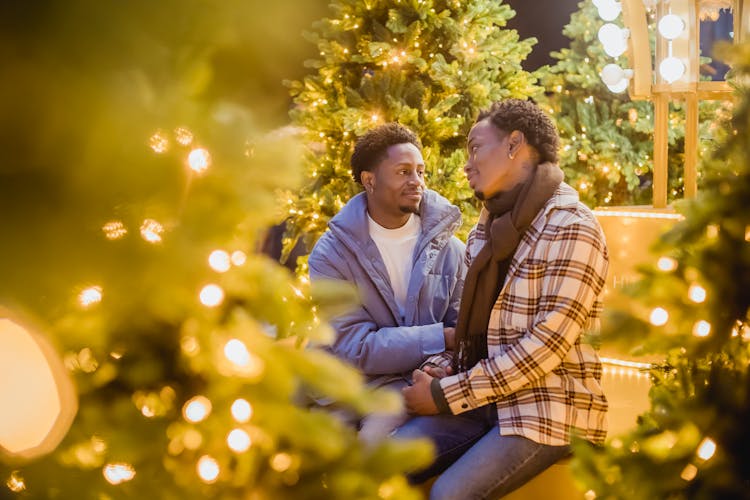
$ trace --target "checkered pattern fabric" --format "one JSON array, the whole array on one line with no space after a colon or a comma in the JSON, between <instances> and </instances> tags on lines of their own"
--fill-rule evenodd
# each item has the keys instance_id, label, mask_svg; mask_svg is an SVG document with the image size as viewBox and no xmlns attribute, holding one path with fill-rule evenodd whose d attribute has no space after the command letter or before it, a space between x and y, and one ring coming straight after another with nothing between
<instances>
[{"instance_id":1,"label":"checkered pattern fabric","mask_svg":"<svg viewBox=\"0 0 750 500\"><path fill-rule=\"evenodd\" d=\"M524 235L514 256L504 285L490 315L487 341L489 357L475 365L471 370L441 379L440 384L452 413L457 414L492 403L497 406L500 434L519 435L545 445L567 445L574 434L598 444L605 440L607 402L600 385L602 370L601 363L593 347L582 342L582 334L598 330L602 306L601 299L608 267L608 256L603 233L592 212L580 202L576 191L563 182ZM484 225L488 214L483 212L467 243L467 255L470 261L486 241ZM450 366L451 353L443 353L432 357L427 361L440 366Z\"/></svg>"}]
</instances>

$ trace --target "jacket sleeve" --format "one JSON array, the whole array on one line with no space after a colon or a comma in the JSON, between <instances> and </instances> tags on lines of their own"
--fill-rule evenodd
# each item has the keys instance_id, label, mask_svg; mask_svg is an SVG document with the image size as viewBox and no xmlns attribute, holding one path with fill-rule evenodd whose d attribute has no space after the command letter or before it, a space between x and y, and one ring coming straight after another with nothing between
<instances>
[{"instance_id":1,"label":"jacket sleeve","mask_svg":"<svg viewBox=\"0 0 750 500\"><path fill-rule=\"evenodd\" d=\"M515 343L508 345L500 355L480 361L471 370L440 379L440 384L452 413L457 414L494 402L544 377L560 364L580 335L604 286L608 265L607 251L599 230L589 222L580 221L558 228L545 253L547 261L545 272L540 278L542 291L532 325Z\"/></svg>"},{"instance_id":2,"label":"jacket sleeve","mask_svg":"<svg viewBox=\"0 0 750 500\"><path fill-rule=\"evenodd\" d=\"M450 299L448 308L442 322L447 326L451 327L455 327L457 323L458 315L466 272L468 268L465 257L466 249L465 245L457 237L453 237L449 244L452 246L451 251L455 253L454 260L457 264L456 275L456 280L453 288L450 292Z\"/></svg>"},{"instance_id":3,"label":"jacket sleeve","mask_svg":"<svg viewBox=\"0 0 750 500\"><path fill-rule=\"evenodd\" d=\"M367 375L376 375L400 373L415 369L429 356L445 350L443 323L417 326L380 327L364 306L360 305L348 312L333 319L331 324L336 333L336 338L331 348L336 355L354 365ZM329 257L336 251L330 248L316 246L308 261L311 281L328 280L349 281L344 274Z\"/></svg>"}]
</instances>

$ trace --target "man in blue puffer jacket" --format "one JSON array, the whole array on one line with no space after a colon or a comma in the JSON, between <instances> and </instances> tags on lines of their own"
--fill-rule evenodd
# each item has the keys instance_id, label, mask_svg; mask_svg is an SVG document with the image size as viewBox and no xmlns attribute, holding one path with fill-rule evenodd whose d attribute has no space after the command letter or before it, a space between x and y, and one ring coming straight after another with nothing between
<instances>
[{"instance_id":1,"label":"man in blue puffer jacket","mask_svg":"<svg viewBox=\"0 0 750 500\"><path fill-rule=\"evenodd\" d=\"M332 352L360 369L372 385L400 389L410 382L411 372L431 355L454 349L454 331L466 267L464 260L465 245L453 234L462 221L459 210L436 192L426 189L424 178L425 167L420 142L412 131L396 123L388 123L370 131L357 140L351 162L353 176L366 190L353 197L329 223L329 229L316 244L309 258L310 275L313 282L326 279L352 282L358 289L362 305L331 321L337 335L331 347ZM405 417L374 415L362 421L361 436L368 441L378 439L401 423Z\"/></svg>"}]
</instances>

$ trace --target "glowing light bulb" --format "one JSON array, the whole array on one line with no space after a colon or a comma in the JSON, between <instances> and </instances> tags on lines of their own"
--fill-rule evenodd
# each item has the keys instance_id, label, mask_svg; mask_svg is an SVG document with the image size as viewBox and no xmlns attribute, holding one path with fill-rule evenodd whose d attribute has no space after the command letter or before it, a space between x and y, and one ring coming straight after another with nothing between
<instances>
[{"instance_id":1,"label":"glowing light bulb","mask_svg":"<svg viewBox=\"0 0 750 500\"><path fill-rule=\"evenodd\" d=\"M78 301L81 306L85 308L97 303L101 302L102 298L102 288L99 286L92 286L87 288L80 292L78 296Z\"/></svg>"},{"instance_id":2,"label":"glowing light bulb","mask_svg":"<svg viewBox=\"0 0 750 500\"><path fill-rule=\"evenodd\" d=\"M691 301L697 303L701 303L705 301L707 296L706 290L701 286L697 284L692 284L688 291L688 295Z\"/></svg>"},{"instance_id":3,"label":"glowing light bulb","mask_svg":"<svg viewBox=\"0 0 750 500\"><path fill-rule=\"evenodd\" d=\"M109 463L104 466L102 470L103 475L110 484L117 485L131 480L136 476L136 472L132 465L125 463Z\"/></svg>"},{"instance_id":4,"label":"glowing light bulb","mask_svg":"<svg viewBox=\"0 0 750 500\"><path fill-rule=\"evenodd\" d=\"M13 471L6 482L6 486L15 493L20 493L26 489L25 481L18 471Z\"/></svg>"},{"instance_id":5,"label":"glowing light bulb","mask_svg":"<svg viewBox=\"0 0 750 500\"><path fill-rule=\"evenodd\" d=\"M194 136L192 132L188 129L184 127L179 127L174 130L176 141L183 146L189 146L193 141Z\"/></svg>"},{"instance_id":6,"label":"glowing light bulb","mask_svg":"<svg viewBox=\"0 0 750 500\"><path fill-rule=\"evenodd\" d=\"M618 17L622 9L622 3L611 0L601 0L597 7L598 13L600 18L605 21L612 21Z\"/></svg>"},{"instance_id":7,"label":"glowing light bulb","mask_svg":"<svg viewBox=\"0 0 750 500\"><path fill-rule=\"evenodd\" d=\"M215 482L219 476L220 470L218 462L212 457L208 455L204 455L197 461L197 472L199 477L205 482L209 484Z\"/></svg>"},{"instance_id":8,"label":"glowing light bulb","mask_svg":"<svg viewBox=\"0 0 750 500\"><path fill-rule=\"evenodd\" d=\"M211 307L215 307L219 305L223 302L225 295L223 289L219 286L215 284L210 284L203 287L199 295L200 301L204 306Z\"/></svg>"},{"instance_id":9,"label":"glowing light bulb","mask_svg":"<svg viewBox=\"0 0 750 500\"><path fill-rule=\"evenodd\" d=\"M625 70L618 65L613 63L610 63L603 67L600 76L603 82L608 86L615 86L619 84L624 80L627 85L627 81L632 75L632 70Z\"/></svg>"},{"instance_id":10,"label":"glowing light bulb","mask_svg":"<svg viewBox=\"0 0 750 500\"><path fill-rule=\"evenodd\" d=\"M287 470L291 467L292 463L292 457L287 453L276 453L270 460L270 464L273 469L278 472L283 472Z\"/></svg>"},{"instance_id":11,"label":"glowing light bulb","mask_svg":"<svg viewBox=\"0 0 750 500\"><path fill-rule=\"evenodd\" d=\"M203 421L209 416L212 410L212 404L210 400L204 396L200 395L192 398L185 403L182 410L184 418L189 422L196 423Z\"/></svg>"},{"instance_id":12,"label":"glowing light bulb","mask_svg":"<svg viewBox=\"0 0 750 500\"><path fill-rule=\"evenodd\" d=\"M237 250L238 251L234 251L231 255L231 261L233 265L238 266L242 266L246 261L247 257L245 253L241 251Z\"/></svg>"},{"instance_id":13,"label":"glowing light bulb","mask_svg":"<svg viewBox=\"0 0 750 500\"><path fill-rule=\"evenodd\" d=\"M191 151L188 156L188 164L191 169L196 172L200 173L206 170L210 166L211 162L211 158L210 154L206 149L200 148L196 148Z\"/></svg>"},{"instance_id":14,"label":"glowing light bulb","mask_svg":"<svg viewBox=\"0 0 750 500\"><path fill-rule=\"evenodd\" d=\"M674 14L667 14L658 21L658 31L663 37L669 40L673 40L679 36L685 28L685 24L681 17Z\"/></svg>"},{"instance_id":15,"label":"glowing light bulb","mask_svg":"<svg viewBox=\"0 0 750 500\"><path fill-rule=\"evenodd\" d=\"M623 92L627 89L629 84L628 80L624 79L614 85L607 85L608 89L613 93L618 94Z\"/></svg>"},{"instance_id":16,"label":"glowing light bulb","mask_svg":"<svg viewBox=\"0 0 750 500\"><path fill-rule=\"evenodd\" d=\"M233 402L231 408L231 412L233 417L237 422L242 423L248 422L252 416L253 411L251 404L247 400L243 399L238 399Z\"/></svg>"},{"instance_id":17,"label":"glowing light bulb","mask_svg":"<svg viewBox=\"0 0 750 500\"><path fill-rule=\"evenodd\" d=\"M231 261L230 256L227 251L221 250L214 250L209 256L208 261L211 268L216 271L221 273L225 272L229 270L231 266Z\"/></svg>"},{"instance_id":18,"label":"glowing light bulb","mask_svg":"<svg viewBox=\"0 0 750 500\"><path fill-rule=\"evenodd\" d=\"M251 439L247 432L241 429L234 429L228 434L227 439L227 443L230 449L238 453L241 453L248 450L251 445Z\"/></svg>"},{"instance_id":19,"label":"glowing light bulb","mask_svg":"<svg viewBox=\"0 0 750 500\"><path fill-rule=\"evenodd\" d=\"M155 153L160 154L165 153L169 148L169 141L165 134L161 131L158 131L152 135L149 140L149 146Z\"/></svg>"},{"instance_id":20,"label":"glowing light bulb","mask_svg":"<svg viewBox=\"0 0 750 500\"><path fill-rule=\"evenodd\" d=\"M653 309L650 315L650 321L652 325L657 326L662 326L667 323L669 316L667 311L664 308L658 307Z\"/></svg>"},{"instance_id":21,"label":"glowing light bulb","mask_svg":"<svg viewBox=\"0 0 750 500\"><path fill-rule=\"evenodd\" d=\"M709 335L711 330L711 324L704 320L700 320L694 324L693 330L692 332L694 336L699 337L705 337Z\"/></svg>"},{"instance_id":22,"label":"glowing light bulb","mask_svg":"<svg viewBox=\"0 0 750 500\"><path fill-rule=\"evenodd\" d=\"M704 460L709 460L715 453L717 447L715 442L711 438L705 437L699 445L697 453L698 457Z\"/></svg>"},{"instance_id":23,"label":"glowing light bulb","mask_svg":"<svg viewBox=\"0 0 750 500\"><path fill-rule=\"evenodd\" d=\"M598 39L601 42L606 53L612 57L618 57L624 53L627 49L627 45L626 41L629 34L629 30L624 30L612 23L607 23L602 25L598 32Z\"/></svg>"},{"instance_id":24,"label":"glowing light bulb","mask_svg":"<svg viewBox=\"0 0 750 500\"><path fill-rule=\"evenodd\" d=\"M140 228L140 233L142 238L146 241L150 243L158 243L162 241L162 237L161 235L164 231L164 227L157 221L153 219L145 219L142 224Z\"/></svg>"},{"instance_id":25,"label":"glowing light bulb","mask_svg":"<svg viewBox=\"0 0 750 500\"><path fill-rule=\"evenodd\" d=\"M245 344L241 341L237 339L233 339L228 341L224 349L224 353L227 359L238 366L247 366L250 362L250 354Z\"/></svg>"},{"instance_id":26,"label":"glowing light bulb","mask_svg":"<svg viewBox=\"0 0 750 500\"><path fill-rule=\"evenodd\" d=\"M660 257L657 262L657 268L664 272L669 272L673 271L677 268L678 264L676 260L670 257Z\"/></svg>"},{"instance_id":27,"label":"glowing light bulb","mask_svg":"<svg viewBox=\"0 0 750 500\"><path fill-rule=\"evenodd\" d=\"M697 467L693 464L688 464L683 470L680 475L681 478L686 481L692 481L696 476L698 471Z\"/></svg>"},{"instance_id":28,"label":"glowing light bulb","mask_svg":"<svg viewBox=\"0 0 750 500\"><path fill-rule=\"evenodd\" d=\"M106 238L110 240L116 240L121 238L125 236L128 232L124 224L120 221L109 221L102 226L102 230L104 233Z\"/></svg>"},{"instance_id":29,"label":"glowing light bulb","mask_svg":"<svg viewBox=\"0 0 750 500\"><path fill-rule=\"evenodd\" d=\"M682 77L685 72L685 66L681 60L673 56L670 56L662 60L659 66L659 74L669 83L673 83Z\"/></svg>"}]
</instances>

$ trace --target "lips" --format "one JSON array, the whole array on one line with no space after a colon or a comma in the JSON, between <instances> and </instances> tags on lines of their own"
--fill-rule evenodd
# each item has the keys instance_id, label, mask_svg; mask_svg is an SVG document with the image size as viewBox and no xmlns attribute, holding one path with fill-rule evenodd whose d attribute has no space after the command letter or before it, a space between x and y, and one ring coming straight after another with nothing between
<instances>
[{"instance_id":1,"label":"lips","mask_svg":"<svg viewBox=\"0 0 750 500\"><path fill-rule=\"evenodd\" d=\"M420 191L413 191L409 192L406 192L405 191L404 196L412 198L420 198L420 200L422 196L422 192Z\"/></svg>"}]
</instances>

